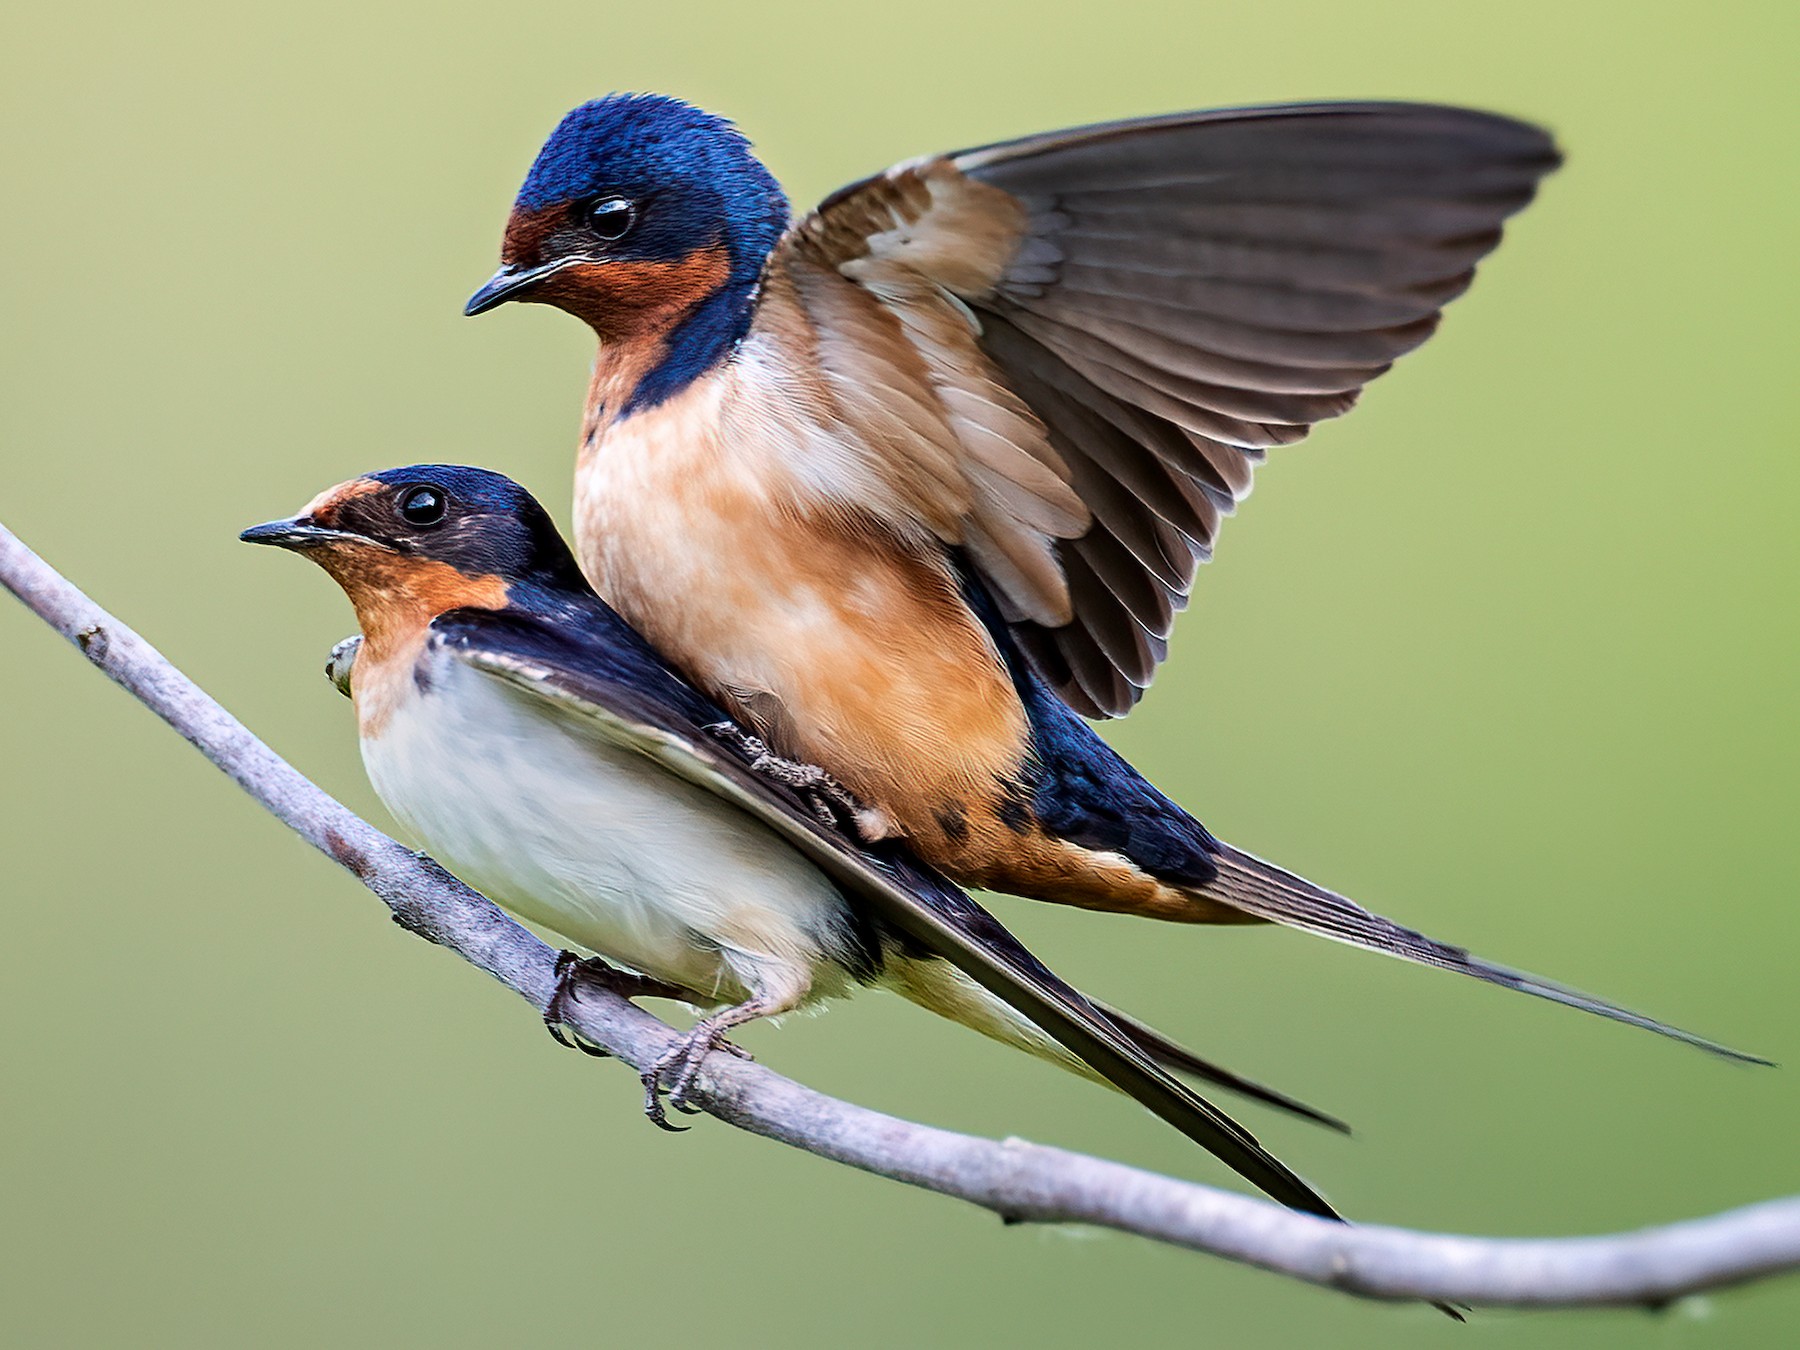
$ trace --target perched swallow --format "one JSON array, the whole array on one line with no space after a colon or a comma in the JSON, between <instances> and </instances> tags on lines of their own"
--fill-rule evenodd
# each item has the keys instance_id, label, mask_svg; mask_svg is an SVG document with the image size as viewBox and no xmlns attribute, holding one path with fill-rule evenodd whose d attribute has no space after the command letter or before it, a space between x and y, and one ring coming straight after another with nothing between
<instances>
[{"instance_id":1,"label":"perched swallow","mask_svg":"<svg viewBox=\"0 0 1800 1350\"><path fill-rule=\"evenodd\" d=\"M777 755L823 768L955 881L1083 907L1193 923L1275 922L1569 1004L1731 1055L1725 1048L1592 997L1483 961L1218 840L1106 745L1082 718L1125 714L1149 684L1198 570L1266 452L1349 410L1364 385L1425 340L1559 156L1545 132L1506 118L1454 108L1382 103L1271 107L1192 113L1058 132L909 162L838 192L796 223L779 186L728 122L660 95L616 95L580 106L561 122L531 167L505 229L501 267L467 304L471 315L517 299L566 309L600 337L577 465L576 545L597 591L698 686L753 728Z\"/></svg>"},{"instance_id":2,"label":"perched swallow","mask_svg":"<svg viewBox=\"0 0 1800 1350\"><path fill-rule=\"evenodd\" d=\"M351 598L363 636L349 673L366 771L388 809L452 872L516 913L644 976L624 986L716 1009L645 1075L648 1114L663 1124L662 1087L681 1109L700 1063L734 1027L874 986L1129 1094L1277 1200L1302 1211L1337 1218L1329 1204L1229 1118L1165 1071L1167 1065L1333 1126L1332 1119L1203 1061L1124 1016L1097 1007L1042 965L989 914L896 842L868 844L853 827L822 821L803 797L762 770L727 714L683 679L590 588L543 508L510 479L478 469L426 464L376 473L325 491L296 516L245 530L243 540L296 550L325 569ZM546 1020L553 1020L568 992L562 985Z\"/></svg>"}]
</instances>

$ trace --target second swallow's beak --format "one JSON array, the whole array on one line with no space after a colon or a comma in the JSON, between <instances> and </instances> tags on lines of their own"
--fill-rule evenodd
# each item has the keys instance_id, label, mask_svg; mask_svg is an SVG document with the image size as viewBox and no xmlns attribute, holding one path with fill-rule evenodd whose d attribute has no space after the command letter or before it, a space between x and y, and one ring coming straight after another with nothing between
<instances>
[{"instance_id":1,"label":"second swallow's beak","mask_svg":"<svg viewBox=\"0 0 1800 1350\"><path fill-rule=\"evenodd\" d=\"M336 541L353 540L362 541L360 536L320 526L307 515L263 523L245 530L238 536L242 542L269 545L289 549L304 549Z\"/></svg>"},{"instance_id":2,"label":"second swallow's beak","mask_svg":"<svg viewBox=\"0 0 1800 1350\"><path fill-rule=\"evenodd\" d=\"M522 292L541 282L560 269L570 260L559 259L534 267L524 267L517 265L502 266L468 301L464 310L465 316L475 316L495 308L517 297Z\"/></svg>"}]
</instances>

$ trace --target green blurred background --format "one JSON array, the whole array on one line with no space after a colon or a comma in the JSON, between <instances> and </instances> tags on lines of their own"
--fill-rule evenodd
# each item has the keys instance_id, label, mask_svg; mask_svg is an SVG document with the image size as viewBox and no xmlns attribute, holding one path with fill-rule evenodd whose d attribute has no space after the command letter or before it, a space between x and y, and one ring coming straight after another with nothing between
<instances>
[{"instance_id":1,"label":"green blurred background","mask_svg":"<svg viewBox=\"0 0 1800 1350\"><path fill-rule=\"evenodd\" d=\"M1307 445L1278 453L1201 583L1166 676L1114 741L1221 833L1432 931L1783 1060L1797 1060L1795 528L1795 5L1287 2L829 6L244 6L14 6L0 43L4 183L0 517L175 659L306 771L378 820L344 705L319 674L350 613L316 571L236 544L234 534L361 470L429 458L507 470L564 515L589 339L566 316L523 308L463 321L528 158L566 107L614 87L673 91L738 118L800 202L904 156L1075 122L1216 103L1369 95L1469 102L1545 121L1572 155L1434 342ZM10 602L0 606L5 933L0 952L0 1336L15 1344L722 1344L853 1347L1174 1342L1227 1346L1791 1344L1800 1282L1695 1301L1664 1314L1480 1315L1467 1330L1119 1236L1004 1229L989 1216L705 1124L676 1140L644 1124L629 1075L558 1050L516 998L384 922L380 909ZM1800 1076L1730 1067L1642 1033L1287 933L1172 930L999 899L999 912L1065 973L1223 1059L1350 1117L1352 1141L1244 1110L1275 1147L1358 1217L1474 1233L1582 1233L1671 1219L1800 1189ZM884 998L745 1038L778 1069L847 1098L954 1128L1043 1139L1214 1182L1222 1170L1130 1105Z\"/></svg>"}]
</instances>

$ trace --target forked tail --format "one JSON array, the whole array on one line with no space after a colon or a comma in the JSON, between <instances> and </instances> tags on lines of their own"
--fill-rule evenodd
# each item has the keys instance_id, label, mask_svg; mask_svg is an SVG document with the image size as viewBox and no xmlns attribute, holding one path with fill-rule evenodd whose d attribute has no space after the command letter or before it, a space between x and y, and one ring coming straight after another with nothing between
<instances>
[{"instance_id":1,"label":"forked tail","mask_svg":"<svg viewBox=\"0 0 1800 1350\"><path fill-rule=\"evenodd\" d=\"M1401 926L1273 864L1221 842L1213 858L1219 876L1204 887L1202 893L1260 917L1352 945L1461 974L1639 1027L1733 1060L1766 1065L1770 1062L1566 986L1483 960L1462 949Z\"/></svg>"}]
</instances>

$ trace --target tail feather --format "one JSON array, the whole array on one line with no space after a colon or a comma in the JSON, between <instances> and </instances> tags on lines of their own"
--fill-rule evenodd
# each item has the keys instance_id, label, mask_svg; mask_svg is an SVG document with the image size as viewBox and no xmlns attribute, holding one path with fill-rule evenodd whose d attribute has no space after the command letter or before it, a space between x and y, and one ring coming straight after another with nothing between
<instances>
[{"instance_id":1,"label":"tail feather","mask_svg":"<svg viewBox=\"0 0 1800 1350\"><path fill-rule=\"evenodd\" d=\"M1103 1075L1032 1022L943 960L912 958L891 950L884 962L880 983L911 1002L999 1041L1052 1062L1080 1076L1111 1086ZM1351 1131L1346 1123L1297 1099L1210 1062L1142 1022L1104 1003L1091 1004L1121 1037L1160 1068L1210 1083L1252 1100L1349 1135Z\"/></svg>"},{"instance_id":2,"label":"tail feather","mask_svg":"<svg viewBox=\"0 0 1800 1350\"><path fill-rule=\"evenodd\" d=\"M1442 942L1395 923L1279 867L1221 842L1214 858L1218 877L1203 888L1205 894L1261 917L1352 945L1471 977L1645 1029L1729 1059L1767 1065L1771 1061L1739 1051L1578 990L1472 956L1467 950Z\"/></svg>"},{"instance_id":3,"label":"tail feather","mask_svg":"<svg viewBox=\"0 0 1800 1350\"><path fill-rule=\"evenodd\" d=\"M1201 1057L1156 1030L1109 1005L1096 1003L1097 1007L1141 1050L1163 1068L1195 1078L1347 1135L1352 1133L1351 1127L1344 1121L1285 1094L1237 1074Z\"/></svg>"}]
</instances>

